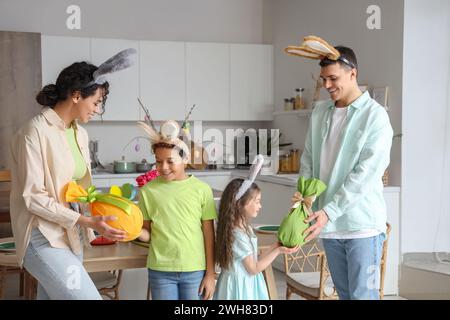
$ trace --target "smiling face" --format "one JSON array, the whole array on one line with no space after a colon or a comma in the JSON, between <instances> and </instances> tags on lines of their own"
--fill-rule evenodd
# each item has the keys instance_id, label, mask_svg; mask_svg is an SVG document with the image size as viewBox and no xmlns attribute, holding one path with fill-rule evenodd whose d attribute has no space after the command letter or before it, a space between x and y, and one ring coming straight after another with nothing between
<instances>
[{"instance_id":1,"label":"smiling face","mask_svg":"<svg viewBox=\"0 0 450 320\"><path fill-rule=\"evenodd\" d=\"M259 190L255 190L252 196L245 205L244 207L245 215L247 219L251 218L255 218L258 214L261 208L261 193Z\"/></svg>"},{"instance_id":2,"label":"smiling face","mask_svg":"<svg viewBox=\"0 0 450 320\"><path fill-rule=\"evenodd\" d=\"M335 63L321 68L320 78L322 79L323 83L323 87L327 90L330 95L331 99L336 102L343 101L347 101L350 95L352 95L357 84L356 80L357 72L356 68L350 69L346 67L342 67L339 63Z\"/></svg>"},{"instance_id":3,"label":"smiling face","mask_svg":"<svg viewBox=\"0 0 450 320\"><path fill-rule=\"evenodd\" d=\"M102 110L103 92L103 88L98 88L93 95L83 98L79 92L74 92L72 96L72 100L74 103L74 117L82 123L86 123L92 119L96 114L100 114Z\"/></svg>"},{"instance_id":4,"label":"smiling face","mask_svg":"<svg viewBox=\"0 0 450 320\"><path fill-rule=\"evenodd\" d=\"M179 180L183 180L187 178L185 171L185 167L186 163L180 156L177 148L162 147L158 147L154 150L156 161L156 168L160 174L162 178L168 181Z\"/></svg>"}]
</instances>

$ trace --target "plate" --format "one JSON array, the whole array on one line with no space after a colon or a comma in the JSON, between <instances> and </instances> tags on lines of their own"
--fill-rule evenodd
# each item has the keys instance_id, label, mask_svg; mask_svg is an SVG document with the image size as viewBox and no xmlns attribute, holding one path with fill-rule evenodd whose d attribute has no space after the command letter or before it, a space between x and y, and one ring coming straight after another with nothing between
<instances>
[{"instance_id":1,"label":"plate","mask_svg":"<svg viewBox=\"0 0 450 320\"><path fill-rule=\"evenodd\" d=\"M12 242L4 242L0 243L0 251L5 252L15 252L16 250L15 246L15 242L11 241Z\"/></svg>"},{"instance_id":2,"label":"plate","mask_svg":"<svg viewBox=\"0 0 450 320\"><path fill-rule=\"evenodd\" d=\"M261 225L253 228L257 231L255 232L270 234L277 234L280 226L278 225Z\"/></svg>"}]
</instances>

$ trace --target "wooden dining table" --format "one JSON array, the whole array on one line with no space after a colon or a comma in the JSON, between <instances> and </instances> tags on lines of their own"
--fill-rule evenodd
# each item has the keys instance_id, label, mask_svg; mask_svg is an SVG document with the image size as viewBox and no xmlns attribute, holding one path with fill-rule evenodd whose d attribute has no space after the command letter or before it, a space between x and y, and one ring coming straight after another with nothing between
<instances>
[{"instance_id":1,"label":"wooden dining table","mask_svg":"<svg viewBox=\"0 0 450 320\"><path fill-rule=\"evenodd\" d=\"M0 190L0 223L3 223L10 222L10 198L9 200L10 195L10 191L8 190Z\"/></svg>"},{"instance_id":2,"label":"wooden dining table","mask_svg":"<svg viewBox=\"0 0 450 320\"><path fill-rule=\"evenodd\" d=\"M131 242L124 243L120 242L111 245L95 246L88 247L84 249L84 257L83 264L88 272L95 272L115 270L122 270L140 268L146 268L148 249L147 247ZM277 290L272 267L270 264L263 272L266 282L270 299L278 300ZM30 274L25 273L25 299L35 299L37 285L36 281ZM262 251L270 246L277 238L273 235L256 233L258 240L258 250ZM0 252L0 265L6 265L10 267L18 266L14 252ZM13 241L13 238L2 238L0 242ZM142 280L147 282L147 279Z\"/></svg>"}]
</instances>

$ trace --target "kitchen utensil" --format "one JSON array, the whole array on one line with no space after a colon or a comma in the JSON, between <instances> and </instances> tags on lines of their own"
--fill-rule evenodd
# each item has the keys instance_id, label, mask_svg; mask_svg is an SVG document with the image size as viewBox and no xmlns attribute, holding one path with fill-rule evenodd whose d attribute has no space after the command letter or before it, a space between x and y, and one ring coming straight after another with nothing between
<instances>
[{"instance_id":1,"label":"kitchen utensil","mask_svg":"<svg viewBox=\"0 0 450 320\"><path fill-rule=\"evenodd\" d=\"M131 162L127 161L126 162L124 157L123 156L121 161L114 161L113 166L114 173L132 173L136 172L136 162Z\"/></svg>"},{"instance_id":2,"label":"kitchen utensil","mask_svg":"<svg viewBox=\"0 0 450 320\"><path fill-rule=\"evenodd\" d=\"M208 155L204 148L200 146L192 141L191 142L191 160L189 164L188 163L188 168L199 170L203 170L207 167L208 159Z\"/></svg>"},{"instance_id":3,"label":"kitchen utensil","mask_svg":"<svg viewBox=\"0 0 450 320\"><path fill-rule=\"evenodd\" d=\"M143 160L139 163L137 163L136 168L137 172L142 173L144 173L151 170L154 164L155 163L149 163L145 160L147 159L141 159Z\"/></svg>"}]
</instances>

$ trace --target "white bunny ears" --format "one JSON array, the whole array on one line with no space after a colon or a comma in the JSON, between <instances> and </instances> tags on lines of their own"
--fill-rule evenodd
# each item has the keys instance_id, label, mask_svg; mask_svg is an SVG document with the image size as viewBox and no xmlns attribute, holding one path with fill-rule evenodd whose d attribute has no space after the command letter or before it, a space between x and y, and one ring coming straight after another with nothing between
<instances>
[{"instance_id":1,"label":"white bunny ears","mask_svg":"<svg viewBox=\"0 0 450 320\"><path fill-rule=\"evenodd\" d=\"M342 57L339 51L324 40L319 37L311 35L304 37L303 41L304 40L300 46L289 46L283 50L287 53L287 54L320 60L325 59L333 60L334 61L339 60L345 63L351 67L356 69L356 66L344 57Z\"/></svg>"},{"instance_id":2,"label":"white bunny ears","mask_svg":"<svg viewBox=\"0 0 450 320\"><path fill-rule=\"evenodd\" d=\"M180 132L180 127L178 123L173 120L169 120L162 124L159 132L144 122L142 121L138 121L137 124L147 135L149 140L152 145L159 143L165 143L174 145L180 148L184 153L184 157L188 159L190 158L190 151L186 143L179 139L178 136Z\"/></svg>"},{"instance_id":3,"label":"white bunny ears","mask_svg":"<svg viewBox=\"0 0 450 320\"><path fill-rule=\"evenodd\" d=\"M257 154L251 166L249 176L248 178L244 180L237 193L236 192L235 200L238 201L246 192L249 189L256 178L263 165L264 161L264 159L263 155L259 154Z\"/></svg>"}]
</instances>

